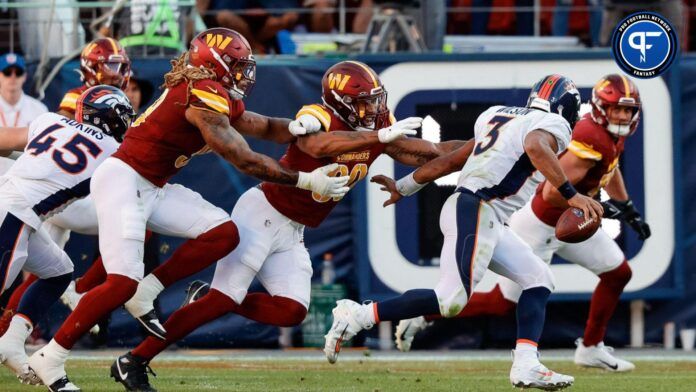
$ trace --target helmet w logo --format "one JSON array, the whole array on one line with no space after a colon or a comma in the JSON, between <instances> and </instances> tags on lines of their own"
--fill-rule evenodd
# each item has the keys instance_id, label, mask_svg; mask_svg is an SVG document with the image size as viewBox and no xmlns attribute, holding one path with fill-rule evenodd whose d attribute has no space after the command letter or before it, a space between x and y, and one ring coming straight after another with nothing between
<instances>
[{"instance_id":1,"label":"helmet w logo","mask_svg":"<svg viewBox=\"0 0 696 392\"><path fill-rule=\"evenodd\" d=\"M205 36L207 47L216 47L221 50L224 50L229 44L232 40L232 37L228 36L226 37L221 34L214 34L210 33Z\"/></svg>"},{"instance_id":2,"label":"helmet w logo","mask_svg":"<svg viewBox=\"0 0 696 392\"><path fill-rule=\"evenodd\" d=\"M330 73L328 77L329 84L329 88L332 89L337 89L341 92L343 90L348 81L351 77L350 75L346 75Z\"/></svg>"}]
</instances>

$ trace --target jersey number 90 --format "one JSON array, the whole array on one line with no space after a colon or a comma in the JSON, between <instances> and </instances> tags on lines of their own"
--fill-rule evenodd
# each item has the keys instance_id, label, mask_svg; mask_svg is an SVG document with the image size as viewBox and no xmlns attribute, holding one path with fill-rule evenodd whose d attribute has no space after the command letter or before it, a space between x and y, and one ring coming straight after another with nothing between
<instances>
[{"instance_id":1,"label":"jersey number 90","mask_svg":"<svg viewBox=\"0 0 696 392\"><path fill-rule=\"evenodd\" d=\"M368 171L368 167L365 163L361 163L355 165L350 172L349 182L345 185L351 188L359 181L363 179L367 175ZM345 176L349 175L349 170L347 165L340 164L334 172L329 174L329 176ZM328 196L323 196L319 193L313 192L312 195L313 200L320 203L324 203L330 201L332 197ZM340 201L343 197L333 197L333 200L336 202Z\"/></svg>"}]
</instances>

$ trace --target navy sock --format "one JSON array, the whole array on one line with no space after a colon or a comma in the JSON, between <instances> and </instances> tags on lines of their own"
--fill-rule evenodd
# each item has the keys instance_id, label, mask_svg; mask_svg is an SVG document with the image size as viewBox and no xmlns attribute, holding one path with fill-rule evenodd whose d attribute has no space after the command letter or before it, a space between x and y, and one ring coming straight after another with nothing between
<instances>
[{"instance_id":1,"label":"navy sock","mask_svg":"<svg viewBox=\"0 0 696 392\"><path fill-rule=\"evenodd\" d=\"M547 287L536 287L523 291L519 299L517 307L517 335L518 339L523 339L530 340L534 342L539 342L540 337L543 330L545 315L545 309L548 298L551 292Z\"/></svg>"},{"instance_id":2,"label":"navy sock","mask_svg":"<svg viewBox=\"0 0 696 392\"><path fill-rule=\"evenodd\" d=\"M438 314L440 313L438 300L434 290L428 289L413 289L405 292L400 296L377 303L377 308L378 316L380 321L396 321L413 318L419 316Z\"/></svg>"},{"instance_id":3,"label":"navy sock","mask_svg":"<svg viewBox=\"0 0 696 392\"><path fill-rule=\"evenodd\" d=\"M35 325L47 311L60 297L66 289L72 278L72 273L70 273L47 279L39 279L30 286L21 298L17 312L27 316L31 321Z\"/></svg>"}]
</instances>

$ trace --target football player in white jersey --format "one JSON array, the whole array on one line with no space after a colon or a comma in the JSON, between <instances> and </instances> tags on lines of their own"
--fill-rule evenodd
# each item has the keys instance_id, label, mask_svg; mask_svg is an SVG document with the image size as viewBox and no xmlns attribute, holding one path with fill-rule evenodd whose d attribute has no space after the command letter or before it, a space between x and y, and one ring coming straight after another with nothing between
<instances>
[{"instance_id":1,"label":"football player in white jersey","mask_svg":"<svg viewBox=\"0 0 696 392\"><path fill-rule=\"evenodd\" d=\"M43 225L44 221L74 201L89 194L91 176L98 165L116 150L135 113L123 92L111 86L95 86L84 92L78 101L76 121L54 113L46 113L35 119L27 128L0 128L0 150L25 150L0 182L0 251L5 255L0 262L0 291L5 291L23 269L34 274L40 279L31 285L23 297L6 333L0 339L0 361L14 371L23 382L39 382L30 370L23 344L33 329L33 325L62 294L72 278L73 265L66 253L50 237ZM72 391L78 390L65 378L49 386L49 390Z\"/></svg>"},{"instance_id":2,"label":"football player in white jersey","mask_svg":"<svg viewBox=\"0 0 696 392\"><path fill-rule=\"evenodd\" d=\"M324 351L330 363L335 362L342 342L381 321L395 321L433 314L452 317L458 314L467 303L476 286L488 268L518 283L523 289L517 310L518 338L509 379L514 386L553 390L568 387L575 381L573 377L551 371L539 362L537 346L543 327L546 302L554 284L550 268L506 225L510 215L524 205L544 176L568 201L569 205L582 209L586 215L596 218L602 215L602 206L589 197L579 194L569 183L561 168L557 156L569 144L572 126L578 119L580 95L572 80L560 75L550 75L539 81L533 88L526 107L493 106L480 115L475 124L475 148L468 160L458 150L432 161L395 183L383 177L379 179L386 189L396 188L400 195L411 195L428 183L442 176L461 169L457 190L444 204L439 222L445 239L441 254L440 279L435 289L421 289L409 290L400 296L381 302L362 305L350 300L339 300L333 311L333 325L327 334ZM388 204L399 198L393 195Z\"/></svg>"}]
</instances>

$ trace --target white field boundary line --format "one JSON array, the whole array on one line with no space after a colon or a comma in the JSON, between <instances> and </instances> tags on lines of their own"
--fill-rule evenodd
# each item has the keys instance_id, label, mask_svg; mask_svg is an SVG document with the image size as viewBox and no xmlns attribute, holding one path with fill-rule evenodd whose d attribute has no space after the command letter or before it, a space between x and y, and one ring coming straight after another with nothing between
<instances>
[{"instance_id":1,"label":"white field boundary line","mask_svg":"<svg viewBox=\"0 0 696 392\"><path fill-rule=\"evenodd\" d=\"M324 356L284 356L262 355L241 355L237 356L227 355L203 355L169 354L159 357L157 361L168 362L218 362L222 361L233 362L327 362ZM505 355L457 356L448 355L444 356L433 355L415 356L382 356L373 354L369 356L359 355L350 355L340 358L340 362L462 362L501 361L511 362L511 355ZM635 361L674 362L696 362L696 356L670 355L622 355L618 353L621 357ZM116 355L105 355L76 355L70 358L76 360L114 360ZM544 360L563 360L572 361L572 356L551 354L542 356Z\"/></svg>"}]
</instances>

